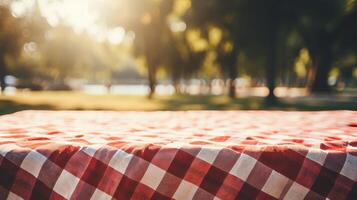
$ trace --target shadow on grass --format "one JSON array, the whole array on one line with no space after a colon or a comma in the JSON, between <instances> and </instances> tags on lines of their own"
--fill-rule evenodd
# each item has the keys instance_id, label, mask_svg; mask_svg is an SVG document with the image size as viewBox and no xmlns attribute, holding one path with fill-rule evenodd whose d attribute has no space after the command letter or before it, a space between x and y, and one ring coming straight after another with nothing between
<instances>
[{"instance_id":1,"label":"shadow on grass","mask_svg":"<svg viewBox=\"0 0 357 200\"><path fill-rule=\"evenodd\" d=\"M37 104L35 105L18 103L18 102L10 100L0 100L0 115L13 113L18 111L27 110L51 110L55 109L53 106L45 104Z\"/></svg>"},{"instance_id":2,"label":"shadow on grass","mask_svg":"<svg viewBox=\"0 0 357 200\"><path fill-rule=\"evenodd\" d=\"M333 110L357 110L357 102L353 100L354 101L347 101L341 102L321 100L315 99L309 100L297 98L289 99L280 99L275 103L267 103L263 97L253 97L230 99L228 97L225 99L220 97L214 96L193 96L179 95L174 98L161 102L164 110L233 110L278 110L299 111L297 110L306 111Z\"/></svg>"},{"instance_id":3,"label":"shadow on grass","mask_svg":"<svg viewBox=\"0 0 357 200\"><path fill-rule=\"evenodd\" d=\"M357 110L357 103L355 99L346 101L336 101L335 99L325 100L310 98L302 98L280 99L274 104L269 104L264 101L264 98L256 97L241 98L231 99L227 97L217 96L201 96L179 95L163 98L159 97L151 101L158 103L158 107L147 108L144 104L149 101L144 101L137 104L143 104L143 105L132 105L120 108L113 106L102 107L95 104L95 105L88 107L74 106L67 109L70 110L106 110L129 111L147 111L164 110L168 111L187 110L283 110L294 111L298 110L305 111L332 110ZM0 100L0 115L11 113L24 110L59 110L61 109L54 104L40 104L42 103L35 104L28 104L11 100L4 100Z\"/></svg>"},{"instance_id":4,"label":"shadow on grass","mask_svg":"<svg viewBox=\"0 0 357 200\"><path fill-rule=\"evenodd\" d=\"M289 110L313 111L326 110L357 110L357 102L353 102L353 101L349 102L345 102L327 101L318 101L314 100L308 101L296 99L297 100L282 100L278 102L276 106L282 109Z\"/></svg>"},{"instance_id":5,"label":"shadow on grass","mask_svg":"<svg viewBox=\"0 0 357 200\"><path fill-rule=\"evenodd\" d=\"M163 106L163 110L233 110L262 109L263 98L253 98L231 99L227 97L222 98L217 96L196 96L182 95L178 95L173 98L165 100L161 100L160 102Z\"/></svg>"}]
</instances>

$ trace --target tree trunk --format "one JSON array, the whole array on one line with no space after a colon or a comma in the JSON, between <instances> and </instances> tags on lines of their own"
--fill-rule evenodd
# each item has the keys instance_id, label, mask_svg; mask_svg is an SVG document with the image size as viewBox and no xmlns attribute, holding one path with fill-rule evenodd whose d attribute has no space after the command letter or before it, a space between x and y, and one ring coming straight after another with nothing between
<instances>
[{"instance_id":1,"label":"tree trunk","mask_svg":"<svg viewBox=\"0 0 357 200\"><path fill-rule=\"evenodd\" d=\"M5 77L7 72L5 64L6 63L1 60L0 63L0 80L1 94L3 94L5 90L6 86Z\"/></svg>"},{"instance_id":2,"label":"tree trunk","mask_svg":"<svg viewBox=\"0 0 357 200\"><path fill-rule=\"evenodd\" d=\"M236 87L235 80L237 77L237 49L238 48L234 47L232 52L231 53L229 59L230 60L229 67L229 72L228 91L229 97L233 99L234 98L236 97Z\"/></svg>"},{"instance_id":3,"label":"tree trunk","mask_svg":"<svg viewBox=\"0 0 357 200\"><path fill-rule=\"evenodd\" d=\"M318 55L316 57L314 62L313 60L313 66L309 79L310 84L309 85L309 89L311 93L326 93L331 92L331 88L328 83L328 81L329 73L332 67L333 58L329 48L327 47Z\"/></svg>"},{"instance_id":4,"label":"tree trunk","mask_svg":"<svg viewBox=\"0 0 357 200\"><path fill-rule=\"evenodd\" d=\"M155 92L156 84L156 67L152 65L149 65L148 68L148 75L149 91L148 98L151 99L152 99Z\"/></svg>"},{"instance_id":5,"label":"tree trunk","mask_svg":"<svg viewBox=\"0 0 357 200\"><path fill-rule=\"evenodd\" d=\"M271 103L277 102L276 101L276 97L274 93L276 83L275 78L275 71L276 65L275 67L276 62L275 53L272 53L274 48L272 48L271 52L269 55L267 67L266 77L267 81L267 85L269 90L269 93L266 100Z\"/></svg>"},{"instance_id":6,"label":"tree trunk","mask_svg":"<svg viewBox=\"0 0 357 200\"><path fill-rule=\"evenodd\" d=\"M6 84L5 80L5 76L1 75L0 80L1 78L0 82L1 88L1 94L3 94L7 85Z\"/></svg>"},{"instance_id":7,"label":"tree trunk","mask_svg":"<svg viewBox=\"0 0 357 200\"><path fill-rule=\"evenodd\" d=\"M233 79L229 79L228 83L229 85L228 84L229 90L229 97L233 99L236 97L236 91L235 80Z\"/></svg>"},{"instance_id":8,"label":"tree trunk","mask_svg":"<svg viewBox=\"0 0 357 200\"><path fill-rule=\"evenodd\" d=\"M272 28L269 34L270 34L269 47L271 47L267 49L268 53L267 54L267 63L266 76L267 84L269 91L269 93L267 97L266 96L266 101L271 104L276 103L277 99L274 93L274 90L276 86L276 82L275 78L276 74L277 54L277 36L276 27L272 27Z\"/></svg>"},{"instance_id":9,"label":"tree trunk","mask_svg":"<svg viewBox=\"0 0 357 200\"><path fill-rule=\"evenodd\" d=\"M180 89L179 78L177 71L176 73L175 70L171 73L171 78L172 84L174 88L175 92L175 94L179 94L181 93Z\"/></svg>"},{"instance_id":10,"label":"tree trunk","mask_svg":"<svg viewBox=\"0 0 357 200\"><path fill-rule=\"evenodd\" d=\"M274 104L278 101L274 93L274 90L276 86L276 78L277 60L279 40L280 16L278 16L278 10L280 3L279 1L274 1L268 5L268 18L269 26L267 34L267 55L267 61L266 76L267 86L269 90L269 94L266 98L266 102L269 104Z\"/></svg>"},{"instance_id":11,"label":"tree trunk","mask_svg":"<svg viewBox=\"0 0 357 200\"><path fill-rule=\"evenodd\" d=\"M228 90L229 94L229 97L233 99L234 98L236 97L236 86L235 81L237 74L237 72L235 64L232 63L232 65L230 65L229 74L228 86L229 92Z\"/></svg>"}]
</instances>

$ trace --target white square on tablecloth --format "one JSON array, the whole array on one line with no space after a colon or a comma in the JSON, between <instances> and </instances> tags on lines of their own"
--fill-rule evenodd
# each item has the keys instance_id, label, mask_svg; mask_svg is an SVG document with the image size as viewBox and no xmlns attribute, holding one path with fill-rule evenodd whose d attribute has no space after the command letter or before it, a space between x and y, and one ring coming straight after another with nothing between
<instances>
[{"instance_id":1,"label":"white square on tablecloth","mask_svg":"<svg viewBox=\"0 0 357 200\"><path fill-rule=\"evenodd\" d=\"M82 151L88 155L92 157L93 157L97 150L96 148L92 147L85 147L80 150Z\"/></svg>"},{"instance_id":2,"label":"white square on tablecloth","mask_svg":"<svg viewBox=\"0 0 357 200\"><path fill-rule=\"evenodd\" d=\"M327 156L327 152L326 152L322 150L311 149L306 156L306 158L307 158L318 163L322 166L324 165L325 160Z\"/></svg>"},{"instance_id":3,"label":"white square on tablecloth","mask_svg":"<svg viewBox=\"0 0 357 200\"><path fill-rule=\"evenodd\" d=\"M156 190L163 178L165 174L165 171L156 166L150 163L144 175L141 180L142 183L146 185L155 190Z\"/></svg>"},{"instance_id":4,"label":"white square on tablecloth","mask_svg":"<svg viewBox=\"0 0 357 200\"><path fill-rule=\"evenodd\" d=\"M22 163L20 167L30 173L37 178L44 163L46 162L47 158L43 155L36 151L30 151L25 158Z\"/></svg>"},{"instance_id":5,"label":"white square on tablecloth","mask_svg":"<svg viewBox=\"0 0 357 200\"><path fill-rule=\"evenodd\" d=\"M239 178L244 181L246 181L248 177L255 165L257 161L257 160L247 155L242 153L237 161L232 168L230 172L233 175Z\"/></svg>"},{"instance_id":6,"label":"white square on tablecloth","mask_svg":"<svg viewBox=\"0 0 357 200\"><path fill-rule=\"evenodd\" d=\"M54 191L56 192L67 199L69 199L73 193L77 185L80 180L79 178L73 175L65 170L63 170L56 183L54 187Z\"/></svg>"},{"instance_id":7,"label":"white square on tablecloth","mask_svg":"<svg viewBox=\"0 0 357 200\"><path fill-rule=\"evenodd\" d=\"M5 157L7 153L15 149L16 149L20 148L16 145L14 144L5 144L7 145L2 145L0 151L0 155L4 157Z\"/></svg>"},{"instance_id":8,"label":"white square on tablecloth","mask_svg":"<svg viewBox=\"0 0 357 200\"><path fill-rule=\"evenodd\" d=\"M202 148L199 153L198 153L196 157L207 162L208 163L213 164L213 163L217 156L220 150L218 149L212 149L206 148Z\"/></svg>"},{"instance_id":9,"label":"white square on tablecloth","mask_svg":"<svg viewBox=\"0 0 357 200\"><path fill-rule=\"evenodd\" d=\"M357 181L357 157L352 155L353 154L347 154L345 162L343 167L340 173L350 179L354 181Z\"/></svg>"},{"instance_id":10,"label":"white square on tablecloth","mask_svg":"<svg viewBox=\"0 0 357 200\"><path fill-rule=\"evenodd\" d=\"M193 199L194 196L198 188L196 185L191 183L184 180L182 180L173 197L175 199Z\"/></svg>"},{"instance_id":11,"label":"white square on tablecloth","mask_svg":"<svg viewBox=\"0 0 357 200\"><path fill-rule=\"evenodd\" d=\"M307 194L310 191L307 188L295 182L291 185L291 186L286 194L283 199L286 200L297 200L304 199Z\"/></svg>"},{"instance_id":12,"label":"white square on tablecloth","mask_svg":"<svg viewBox=\"0 0 357 200\"><path fill-rule=\"evenodd\" d=\"M274 197L279 199L285 187L289 180L288 178L279 173L273 170L269 177L262 189L262 191Z\"/></svg>"},{"instance_id":13,"label":"white square on tablecloth","mask_svg":"<svg viewBox=\"0 0 357 200\"><path fill-rule=\"evenodd\" d=\"M7 200L22 200L24 199L19 196L11 192L10 191L7 197Z\"/></svg>"},{"instance_id":14,"label":"white square on tablecloth","mask_svg":"<svg viewBox=\"0 0 357 200\"><path fill-rule=\"evenodd\" d=\"M124 174L126 170L127 167L134 156L134 155L126 153L125 151L119 150L113 155L113 156L109 163L109 166L121 173Z\"/></svg>"},{"instance_id":15,"label":"white square on tablecloth","mask_svg":"<svg viewBox=\"0 0 357 200\"><path fill-rule=\"evenodd\" d=\"M111 196L104 192L98 189L96 189L91 198L91 200L111 200L112 198Z\"/></svg>"}]
</instances>

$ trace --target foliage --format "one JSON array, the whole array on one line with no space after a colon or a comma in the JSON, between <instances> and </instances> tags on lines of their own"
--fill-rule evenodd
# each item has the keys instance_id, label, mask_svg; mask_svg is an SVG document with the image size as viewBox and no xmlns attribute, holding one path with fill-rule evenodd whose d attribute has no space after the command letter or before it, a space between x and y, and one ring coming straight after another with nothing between
<instances>
[{"instance_id":1,"label":"foliage","mask_svg":"<svg viewBox=\"0 0 357 200\"><path fill-rule=\"evenodd\" d=\"M22 25L22 21L13 17L12 16L10 11L6 5L0 5L0 77L3 78L6 74L6 64L7 66L6 60L12 57L14 57L18 56L21 51L22 43L22 28L21 30Z\"/></svg>"},{"instance_id":2,"label":"foliage","mask_svg":"<svg viewBox=\"0 0 357 200\"><path fill-rule=\"evenodd\" d=\"M113 0L100 1L90 0L86 5L92 9L94 22L89 25L79 17L77 23L69 23L64 14L59 13L54 23L55 11L46 13L40 2L49 2L54 5L68 2L64 0L54 0L34 1L33 6L24 0L9 0L0 2L0 78L4 89L4 76L10 74L22 79L34 80L39 79L51 82L65 82L69 79L85 79L91 82L110 83L116 77L120 77L120 68L136 66L138 71L145 70L152 97L158 79L170 79L176 87L183 79L198 78L209 80L218 77L226 80L230 96L235 97L235 80L239 77L247 76L257 82L264 82L270 89L270 97L274 98L274 86L281 84L291 85L290 82L304 82L296 85L309 87L314 92L324 92L332 90L327 81L333 68L342 73L334 73L345 79L353 79L352 74L357 64L357 25L357 4L355 0L332 0L327 2L323 0L310 1L306 0L232 0L228 1L216 0ZM30 5L19 11L17 6L22 3ZM87 26L76 27L80 22Z\"/></svg>"}]
</instances>

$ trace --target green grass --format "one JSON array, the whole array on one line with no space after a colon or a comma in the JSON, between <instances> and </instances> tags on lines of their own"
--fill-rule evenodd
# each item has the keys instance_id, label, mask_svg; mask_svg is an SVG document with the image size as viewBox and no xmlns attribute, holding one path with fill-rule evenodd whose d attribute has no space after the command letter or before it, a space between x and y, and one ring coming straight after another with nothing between
<instances>
[{"instance_id":1,"label":"green grass","mask_svg":"<svg viewBox=\"0 0 357 200\"><path fill-rule=\"evenodd\" d=\"M0 96L0 114L5 114L23 110L105 110L128 111L145 111L168 110L246 110L250 109L257 110L339 110L343 109L348 110L357 110L357 98L344 98L334 97L314 98L310 97L304 98L281 99L276 105L266 105L263 98L255 97L231 99L225 96L193 96L185 95L163 96L155 96L153 100L148 100L146 96L109 95L91 95L78 92L20 92L15 95L6 95Z\"/></svg>"}]
</instances>

